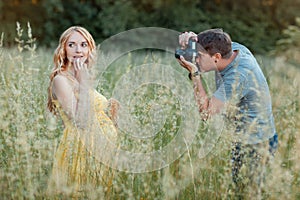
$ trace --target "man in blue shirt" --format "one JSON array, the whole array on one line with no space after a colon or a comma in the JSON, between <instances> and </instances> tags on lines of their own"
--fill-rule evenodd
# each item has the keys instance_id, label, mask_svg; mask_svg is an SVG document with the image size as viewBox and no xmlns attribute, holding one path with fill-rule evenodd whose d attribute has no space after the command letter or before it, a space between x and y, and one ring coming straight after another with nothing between
<instances>
[{"instance_id":1,"label":"man in blue shirt","mask_svg":"<svg viewBox=\"0 0 300 200\"><path fill-rule=\"evenodd\" d=\"M190 32L185 32L179 36L179 42L183 49L187 47L188 42L190 38L194 39L197 43L197 56L194 63L187 61L182 55L177 61L190 72L190 77L193 82L194 88L194 93L198 108L204 121L212 115L225 111L227 117L234 122L237 137L233 145L232 156L232 174L234 182L239 185L239 172L242 165L247 164L246 157L251 160L249 165L256 165L262 157L261 157L259 148L269 145L269 150L272 154L276 150L278 141L273 118L271 99L267 82L255 58L252 54L245 46L231 41L230 36L221 29L210 29L197 34ZM216 90L212 97L208 97L201 80L201 74L210 71L216 71ZM251 171L249 176L252 176Z\"/></svg>"}]
</instances>

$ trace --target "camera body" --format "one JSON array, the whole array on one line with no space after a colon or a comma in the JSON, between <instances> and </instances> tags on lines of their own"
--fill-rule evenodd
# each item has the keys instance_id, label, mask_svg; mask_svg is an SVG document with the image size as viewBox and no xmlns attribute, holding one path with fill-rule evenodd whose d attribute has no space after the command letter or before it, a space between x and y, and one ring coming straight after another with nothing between
<instances>
[{"instance_id":1,"label":"camera body","mask_svg":"<svg viewBox=\"0 0 300 200\"><path fill-rule=\"evenodd\" d=\"M184 60L186 60L195 64L196 62L197 51L196 46L196 41L192 38L190 38L188 42L187 48L183 49L180 48L176 49L175 53L175 57L179 59L181 55L182 56L186 59Z\"/></svg>"}]
</instances>

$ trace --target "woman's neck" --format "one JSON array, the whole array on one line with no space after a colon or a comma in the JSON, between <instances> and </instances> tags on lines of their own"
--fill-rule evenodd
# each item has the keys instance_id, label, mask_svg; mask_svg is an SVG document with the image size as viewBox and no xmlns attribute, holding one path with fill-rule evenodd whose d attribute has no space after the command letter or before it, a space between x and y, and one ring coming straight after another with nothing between
<instances>
[{"instance_id":1,"label":"woman's neck","mask_svg":"<svg viewBox=\"0 0 300 200\"><path fill-rule=\"evenodd\" d=\"M71 65L69 65L66 71L68 71L66 72L75 77L75 70L73 66Z\"/></svg>"}]
</instances>

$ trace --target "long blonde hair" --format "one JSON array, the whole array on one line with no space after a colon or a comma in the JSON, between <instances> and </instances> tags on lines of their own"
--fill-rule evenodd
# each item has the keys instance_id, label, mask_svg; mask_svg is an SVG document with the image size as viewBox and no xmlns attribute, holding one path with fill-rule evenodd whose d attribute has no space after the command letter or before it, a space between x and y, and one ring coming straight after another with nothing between
<instances>
[{"instance_id":1,"label":"long blonde hair","mask_svg":"<svg viewBox=\"0 0 300 200\"><path fill-rule=\"evenodd\" d=\"M61 36L60 35L59 43L54 53L53 62L54 60L54 67L50 75L50 83L48 89L48 101L47 106L50 112L51 112L56 115L57 113L56 107L53 101L52 86L52 82L55 76L59 73L67 70L69 63L66 53L66 43L72 33L77 32L81 34L87 41L89 49L89 51L87 61L89 69L95 62L96 60L96 45L94 40L92 36L85 28L78 26L72 26L63 32Z\"/></svg>"}]
</instances>

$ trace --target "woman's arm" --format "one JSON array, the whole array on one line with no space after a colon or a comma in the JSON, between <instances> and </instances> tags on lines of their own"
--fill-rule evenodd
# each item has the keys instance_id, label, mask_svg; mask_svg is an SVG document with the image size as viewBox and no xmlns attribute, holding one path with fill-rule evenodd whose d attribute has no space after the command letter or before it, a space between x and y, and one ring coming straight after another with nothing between
<instances>
[{"instance_id":1,"label":"woman's arm","mask_svg":"<svg viewBox=\"0 0 300 200\"><path fill-rule=\"evenodd\" d=\"M88 79L87 70L86 72L82 72L82 69L77 70L77 79L79 83L79 91L77 99L74 93L74 89L67 77L61 75L57 75L53 80L53 91L58 100L62 107L62 108L70 119L74 120L74 121L78 127L82 128L86 127L88 122L92 119L91 117L91 105L90 107L91 102L89 93L90 87L90 83ZM81 74L86 73L85 75Z\"/></svg>"},{"instance_id":2,"label":"woman's arm","mask_svg":"<svg viewBox=\"0 0 300 200\"><path fill-rule=\"evenodd\" d=\"M70 119L75 119L77 104L77 100L73 91L73 88L69 81L65 76L59 74L55 76L53 80L53 88L52 90L54 94L61 106L64 111Z\"/></svg>"}]
</instances>

